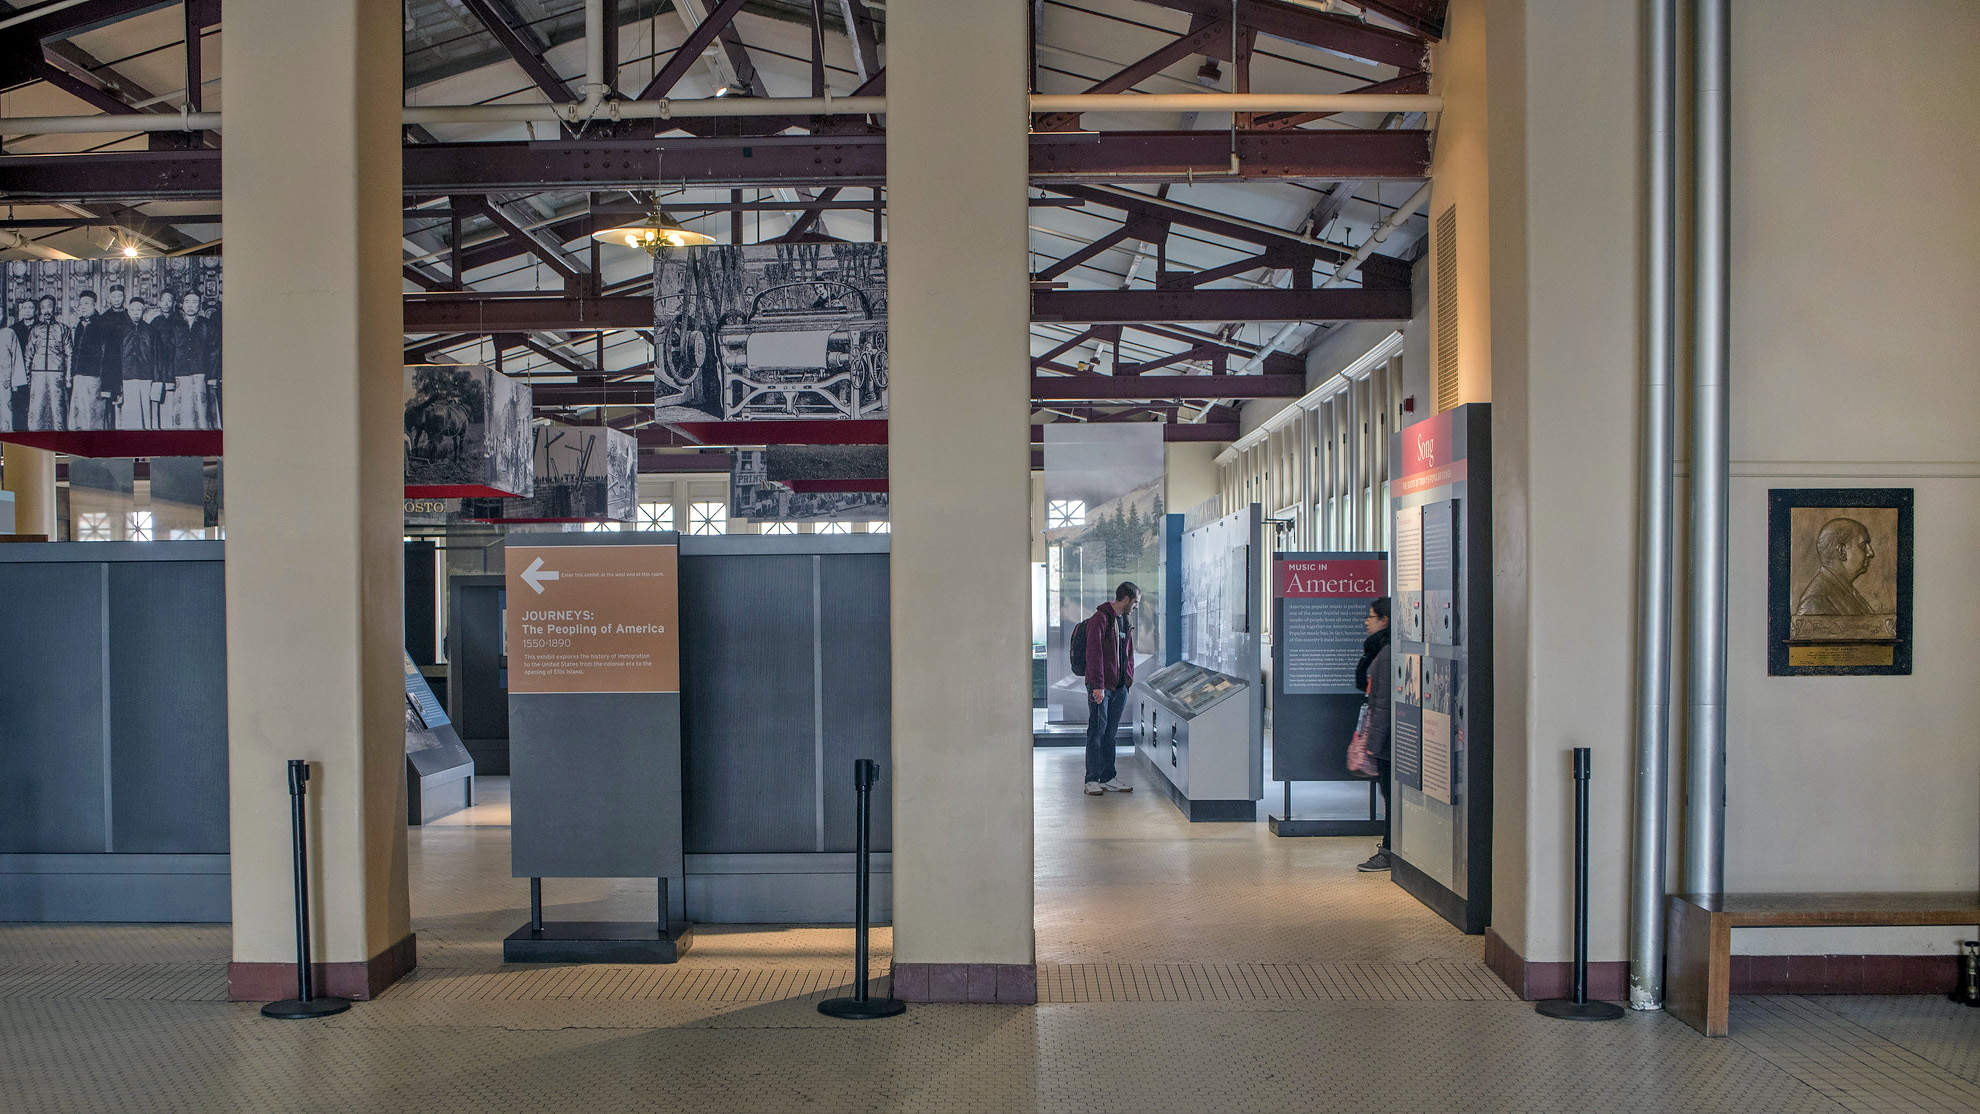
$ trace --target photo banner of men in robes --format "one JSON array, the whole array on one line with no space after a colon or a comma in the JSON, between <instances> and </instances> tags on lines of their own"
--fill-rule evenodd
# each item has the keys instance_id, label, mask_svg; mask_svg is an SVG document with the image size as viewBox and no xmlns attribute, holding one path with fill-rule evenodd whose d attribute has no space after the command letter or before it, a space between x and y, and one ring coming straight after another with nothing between
<instances>
[{"instance_id":1,"label":"photo banner of men in robes","mask_svg":"<svg viewBox=\"0 0 1980 1114\"><path fill-rule=\"evenodd\" d=\"M856 419L885 417L888 401L886 247L875 243L806 243L697 247L662 251L655 258L656 306L655 369L657 418L662 422L722 420Z\"/></svg>"},{"instance_id":2,"label":"photo banner of men in robes","mask_svg":"<svg viewBox=\"0 0 1980 1114\"><path fill-rule=\"evenodd\" d=\"M526 496L532 492L531 391L529 385L481 365L407 365L404 386L405 496L430 498Z\"/></svg>"},{"instance_id":3,"label":"photo banner of men in robes","mask_svg":"<svg viewBox=\"0 0 1980 1114\"><path fill-rule=\"evenodd\" d=\"M213 256L163 258L7 261L0 284L6 319L0 330L0 432L41 434L157 431L218 431L221 427L221 342L222 260ZM58 443L43 447L72 448Z\"/></svg>"}]
</instances>

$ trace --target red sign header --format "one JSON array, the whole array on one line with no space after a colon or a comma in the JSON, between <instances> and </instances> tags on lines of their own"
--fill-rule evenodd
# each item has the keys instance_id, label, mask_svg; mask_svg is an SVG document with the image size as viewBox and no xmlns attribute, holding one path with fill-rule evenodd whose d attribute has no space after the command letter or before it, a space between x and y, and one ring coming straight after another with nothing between
<instances>
[{"instance_id":1,"label":"red sign header","mask_svg":"<svg viewBox=\"0 0 1980 1114\"><path fill-rule=\"evenodd\" d=\"M1387 562L1382 560L1357 559L1353 560L1277 560L1276 598L1375 598L1388 595L1386 582Z\"/></svg>"},{"instance_id":2,"label":"red sign header","mask_svg":"<svg viewBox=\"0 0 1980 1114\"><path fill-rule=\"evenodd\" d=\"M1401 430L1399 437L1400 458L1396 463L1397 475L1391 480L1391 492L1395 495L1411 494L1450 485L1467 479L1467 462L1457 458L1451 411L1447 411Z\"/></svg>"}]
</instances>

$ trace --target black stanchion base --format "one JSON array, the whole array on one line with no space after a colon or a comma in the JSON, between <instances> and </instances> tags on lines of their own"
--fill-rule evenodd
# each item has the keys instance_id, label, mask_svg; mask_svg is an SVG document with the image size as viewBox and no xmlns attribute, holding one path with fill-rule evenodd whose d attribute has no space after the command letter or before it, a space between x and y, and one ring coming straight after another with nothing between
<instances>
[{"instance_id":1,"label":"black stanchion base","mask_svg":"<svg viewBox=\"0 0 1980 1114\"><path fill-rule=\"evenodd\" d=\"M1585 1021L1599 1021L1616 1020L1623 1017L1625 1012L1621 1006L1609 1002L1592 1000L1578 1004L1571 999L1542 1000L1535 1004L1536 1013L1558 1019Z\"/></svg>"},{"instance_id":2,"label":"black stanchion base","mask_svg":"<svg viewBox=\"0 0 1980 1114\"><path fill-rule=\"evenodd\" d=\"M820 1013L840 1019L859 1020L875 1019L899 1015L906 1011L906 1003L892 998L870 998L863 1000L847 997L824 1000L817 1005Z\"/></svg>"},{"instance_id":3,"label":"black stanchion base","mask_svg":"<svg viewBox=\"0 0 1980 1114\"><path fill-rule=\"evenodd\" d=\"M307 1000L295 999L274 1002L264 1005L261 1010L263 1016L278 1019L307 1019L325 1017L341 1013L351 1009L351 1000L339 997L322 996Z\"/></svg>"}]
</instances>

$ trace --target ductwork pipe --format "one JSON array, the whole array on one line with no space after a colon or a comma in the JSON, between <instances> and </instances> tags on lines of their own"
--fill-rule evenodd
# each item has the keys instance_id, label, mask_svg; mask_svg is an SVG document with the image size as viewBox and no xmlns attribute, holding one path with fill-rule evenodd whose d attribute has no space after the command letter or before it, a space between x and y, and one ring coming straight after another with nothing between
<instances>
[{"instance_id":1,"label":"ductwork pipe","mask_svg":"<svg viewBox=\"0 0 1980 1114\"><path fill-rule=\"evenodd\" d=\"M1697 0L1695 43L1695 192L1690 580L1691 597L1687 792L1683 884L1686 893L1720 894L1724 887L1726 776L1726 681L1729 455L1729 0Z\"/></svg>"},{"instance_id":2,"label":"ductwork pipe","mask_svg":"<svg viewBox=\"0 0 1980 1114\"><path fill-rule=\"evenodd\" d=\"M1639 498L1636 677L1636 758L1631 881L1628 996L1631 1009L1649 1011L1662 1009L1670 738L1670 664L1672 644L1674 405L1676 321L1676 172L1677 0L1648 0L1645 57L1647 108L1645 218L1645 346L1643 354L1642 453Z\"/></svg>"},{"instance_id":3,"label":"ductwork pipe","mask_svg":"<svg viewBox=\"0 0 1980 1114\"><path fill-rule=\"evenodd\" d=\"M37 258L47 260L66 260L76 258L68 254L42 244L17 232L6 230L0 230L0 250L16 250Z\"/></svg>"}]
</instances>

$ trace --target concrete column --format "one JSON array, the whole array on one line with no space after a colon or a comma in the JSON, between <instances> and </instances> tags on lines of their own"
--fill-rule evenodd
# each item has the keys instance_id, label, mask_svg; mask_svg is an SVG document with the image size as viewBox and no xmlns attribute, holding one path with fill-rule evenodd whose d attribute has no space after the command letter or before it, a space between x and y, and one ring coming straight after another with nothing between
<instances>
[{"instance_id":1,"label":"concrete column","mask_svg":"<svg viewBox=\"0 0 1980 1114\"><path fill-rule=\"evenodd\" d=\"M56 490L56 452L7 443L4 447L4 489L15 494L15 533L44 535L53 541L57 527Z\"/></svg>"},{"instance_id":2,"label":"concrete column","mask_svg":"<svg viewBox=\"0 0 1980 1114\"><path fill-rule=\"evenodd\" d=\"M224 196L229 295L223 344L228 368L227 461L228 498L227 611L233 921L232 997L241 1001L294 994L292 890L285 759L308 759L315 958L327 993L367 998L410 969L414 960L407 891L401 661L402 604L400 10L397 0L315 0L306 4L231 4L223 49L227 85Z\"/></svg>"},{"instance_id":3,"label":"concrete column","mask_svg":"<svg viewBox=\"0 0 1980 1114\"><path fill-rule=\"evenodd\" d=\"M1035 1001L1028 607L1029 518L1026 5L951 1L894 5L888 27L891 408L894 817L894 990L908 1000Z\"/></svg>"}]
</instances>

